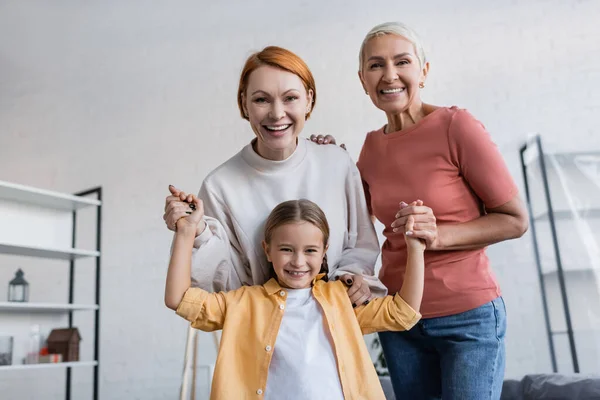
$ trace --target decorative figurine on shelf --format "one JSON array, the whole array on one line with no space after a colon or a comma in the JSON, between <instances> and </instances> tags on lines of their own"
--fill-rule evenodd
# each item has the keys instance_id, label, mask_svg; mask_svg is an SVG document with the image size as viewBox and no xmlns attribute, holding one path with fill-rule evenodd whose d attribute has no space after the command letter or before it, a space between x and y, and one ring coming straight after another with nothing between
<instances>
[{"instance_id":1,"label":"decorative figurine on shelf","mask_svg":"<svg viewBox=\"0 0 600 400\"><path fill-rule=\"evenodd\" d=\"M79 342L81 341L81 337L77 328L64 328L62 329L55 329L51 331L47 341L47 345L49 353L54 354L62 354L62 362L70 362L79 361Z\"/></svg>"},{"instance_id":2,"label":"decorative figurine on shelf","mask_svg":"<svg viewBox=\"0 0 600 400\"><path fill-rule=\"evenodd\" d=\"M24 272L19 268L16 273L15 278L9 282L8 299L9 302L27 302L29 293L28 294L29 287L29 283L23 278Z\"/></svg>"}]
</instances>

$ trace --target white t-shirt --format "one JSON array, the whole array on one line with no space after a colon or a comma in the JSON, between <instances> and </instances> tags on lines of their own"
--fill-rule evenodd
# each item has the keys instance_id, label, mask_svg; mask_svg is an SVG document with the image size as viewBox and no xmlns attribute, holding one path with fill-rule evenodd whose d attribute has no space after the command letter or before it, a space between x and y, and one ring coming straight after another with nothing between
<instances>
[{"instance_id":1,"label":"white t-shirt","mask_svg":"<svg viewBox=\"0 0 600 400\"><path fill-rule=\"evenodd\" d=\"M339 377L333 343L325 322L321 308L312 294L312 288L304 289L287 289L287 297L286 306L274 347L273 354L269 369L265 394L265 400L279 400L283 399L296 400L343 400L344 398Z\"/></svg>"}]
</instances>

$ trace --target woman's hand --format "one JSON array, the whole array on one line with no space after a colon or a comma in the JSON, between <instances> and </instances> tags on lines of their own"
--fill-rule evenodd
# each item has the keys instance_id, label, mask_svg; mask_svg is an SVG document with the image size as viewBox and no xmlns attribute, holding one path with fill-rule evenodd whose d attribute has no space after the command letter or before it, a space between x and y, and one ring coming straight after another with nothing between
<instances>
[{"instance_id":1,"label":"woman's hand","mask_svg":"<svg viewBox=\"0 0 600 400\"><path fill-rule=\"evenodd\" d=\"M169 184L169 190L171 194L166 199L165 208L163 218L169 230L176 231L177 227L178 221L184 218L194 215L194 219L187 219L188 223L191 221L195 221L196 225L196 237L205 229L205 223L203 219L204 211L202 201L192 194L188 194L175 188L175 187Z\"/></svg>"},{"instance_id":2,"label":"woman's hand","mask_svg":"<svg viewBox=\"0 0 600 400\"><path fill-rule=\"evenodd\" d=\"M423 205L421 199L408 204L402 201L400 204L400 209L396 215L395 220L391 225L393 232L413 232L408 236L425 240L427 250L441 250L441 243L439 243L439 234L436 223L436 219L432 209ZM409 217L412 217L413 221L412 229L407 229L406 225Z\"/></svg>"},{"instance_id":3,"label":"woman's hand","mask_svg":"<svg viewBox=\"0 0 600 400\"><path fill-rule=\"evenodd\" d=\"M315 143L320 144L336 144L336 141L334 137L330 135L316 135L314 134L310 136L310 140ZM340 147L346 150L345 144L341 144Z\"/></svg>"},{"instance_id":4,"label":"woman's hand","mask_svg":"<svg viewBox=\"0 0 600 400\"><path fill-rule=\"evenodd\" d=\"M371 291L369 286L364 277L360 275L345 274L338 277L345 283L351 287L348 290L348 294L353 307L356 307L360 305L367 305L371 297Z\"/></svg>"}]
</instances>

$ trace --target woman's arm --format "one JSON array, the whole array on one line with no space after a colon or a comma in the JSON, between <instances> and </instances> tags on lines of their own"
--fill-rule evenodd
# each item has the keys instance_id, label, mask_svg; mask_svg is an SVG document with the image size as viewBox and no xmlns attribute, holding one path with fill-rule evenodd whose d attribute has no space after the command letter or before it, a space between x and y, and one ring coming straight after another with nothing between
<instances>
[{"instance_id":1,"label":"woman's arm","mask_svg":"<svg viewBox=\"0 0 600 400\"><path fill-rule=\"evenodd\" d=\"M387 293L387 289L374 274L375 264L380 251L378 239L368 211L362 181L357 167L348 155L348 174L346 178L346 193L348 213L347 240L346 246L343 250L340 259L329 278L339 277L345 281L351 279L351 287L349 291L353 305L359 305L372 297L371 295L382 296ZM349 275L359 275L363 278L354 279Z\"/></svg>"},{"instance_id":2,"label":"woman's arm","mask_svg":"<svg viewBox=\"0 0 600 400\"><path fill-rule=\"evenodd\" d=\"M414 214L416 224L415 235L426 240L428 250L456 250L480 248L502 241L521 237L528 228L528 218L526 209L518 196L518 189L508 169L500 152L483 125L465 110L459 110L454 113L448 128L447 137L450 161L457 169L459 175L483 204L485 211L481 216L471 221L459 223L445 223L438 226L433 211L426 207L404 207L398 213L398 220L391 225L395 228L401 228L408 214Z\"/></svg>"},{"instance_id":3,"label":"woman's arm","mask_svg":"<svg viewBox=\"0 0 600 400\"><path fill-rule=\"evenodd\" d=\"M427 241L427 250L458 250L482 248L495 243L520 237L527 231L529 223L526 209L521 199L517 196L503 205L490 209L486 209L486 214L469 222L450 224L436 225L435 217L431 208L424 206L405 206L398 212L396 221L391 225L395 229L403 229L406 219L411 215L416 219L415 236Z\"/></svg>"},{"instance_id":4,"label":"woman's arm","mask_svg":"<svg viewBox=\"0 0 600 400\"><path fill-rule=\"evenodd\" d=\"M486 210L487 214L472 221L459 224L445 224L438 227L439 232L437 242L434 246L437 250L456 250L480 248L503 241L518 238L522 236L527 230L529 225L527 212L521 199L517 196L503 205L495 208Z\"/></svg>"}]
</instances>

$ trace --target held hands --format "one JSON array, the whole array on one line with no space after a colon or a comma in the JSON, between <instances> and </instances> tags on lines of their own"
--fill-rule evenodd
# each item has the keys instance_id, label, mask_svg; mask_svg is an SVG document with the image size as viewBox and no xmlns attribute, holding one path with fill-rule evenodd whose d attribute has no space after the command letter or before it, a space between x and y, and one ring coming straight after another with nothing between
<instances>
[{"instance_id":1,"label":"held hands","mask_svg":"<svg viewBox=\"0 0 600 400\"><path fill-rule=\"evenodd\" d=\"M181 227L196 227L196 237L204 230L206 224L203 219L204 215L203 202L194 195L186 193L177 189L173 186L169 184L169 190L171 194L166 198L165 211L163 218L169 230L176 231Z\"/></svg>"},{"instance_id":2,"label":"held hands","mask_svg":"<svg viewBox=\"0 0 600 400\"><path fill-rule=\"evenodd\" d=\"M426 247L426 242L422 239L416 238L414 235L414 218L411 214L407 219L405 227L406 227L406 231L404 232L404 236L407 246L408 250L424 251Z\"/></svg>"},{"instance_id":3,"label":"held hands","mask_svg":"<svg viewBox=\"0 0 600 400\"><path fill-rule=\"evenodd\" d=\"M336 144L336 141L334 137L330 135L318 135L312 134L314 135L311 135L309 140L310 140L315 143L320 144ZM345 150L346 150L346 147L344 143L339 146Z\"/></svg>"},{"instance_id":4,"label":"held hands","mask_svg":"<svg viewBox=\"0 0 600 400\"><path fill-rule=\"evenodd\" d=\"M393 232L403 231L408 248L419 248L423 246L430 250L435 250L440 248L437 226L435 217L431 208L424 206L420 199L409 204L402 202L400 204L400 211L395 215L396 220L391 225Z\"/></svg>"}]
</instances>

